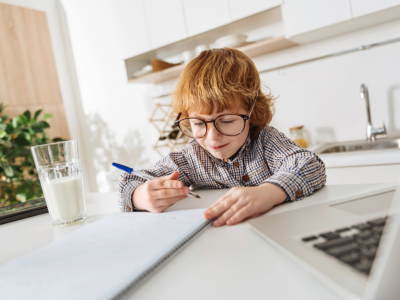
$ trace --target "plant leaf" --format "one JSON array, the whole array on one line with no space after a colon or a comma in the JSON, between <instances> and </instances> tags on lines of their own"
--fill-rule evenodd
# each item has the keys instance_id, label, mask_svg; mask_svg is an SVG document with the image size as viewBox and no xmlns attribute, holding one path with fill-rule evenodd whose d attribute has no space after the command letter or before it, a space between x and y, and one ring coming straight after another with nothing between
<instances>
[{"instance_id":1,"label":"plant leaf","mask_svg":"<svg viewBox=\"0 0 400 300\"><path fill-rule=\"evenodd\" d=\"M25 115L21 114L23 115L19 115L18 117L21 124L22 125L26 125L28 123L28 119Z\"/></svg>"},{"instance_id":2,"label":"plant leaf","mask_svg":"<svg viewBox=\"0 0 400 300\"><path fill-rule=\"evenodd\" d=\"M25 115L28 121L31 119L31 114L29 110L27 110L23 113L24 117Z\"/></svg>"},{"instance_id":3,"label":"plant leaf","mask_svg":"<svg viewBox=\"0 0 400 300\"><path fill-rule=\"evenodd\" d=\"M43 129L48 128L51 126L45 121L41 121L38 123L40 123Z\"/></svg>"},{"instance_id":4,"label":"plant leaf","mask_svg":"<svg viewBox=\"0 0 400 300\"><path fill-rule=\"evenodd\" d=\"M2 137L6 136L6 132L4 131L0 131L0 138L4 138Z\"/></svg>"},{"instance_id":5,"label":"plant leaf","mask_svg":"<svg viewBox=\"0 0 400 300\"><path fill-rule=\"evenodd\" d=\"M14 117L16 118L13 118L11 123L14 128L17 128L18 126L19 117Z\"/></svg>"},{"instance_id":6,"label":"plant leaf","mask_svg":"<svg viewBox=\"0 0 400 300\"><path fill-rule=\"evenodd\" d=\"M31 128L36 132L44 132L42 131L46 128L48 128L51 126L45 121L41 121L39 122L38 122L32 125Z\"/></svg>"},{"instance_id":7,"label":"plant leaf","mask_svg":"<svg viewBox=\"0 0 400 300\"><path fill-rule=\"evenodd\" d=\"M43 110L40 110L36 111L34 115L34 119L37 120L38 117L42 111Z\"/></svg>"},{"instance_id":8,"label":"plant leaf","mask_svg":"<svg viewBox=\"0 0 400 300\"><path fill-rule=\"evenodd\" d=\"M14 175L14 171L12 167L10 166L8 166L4 168L5 175L8 177L12 177Z\"/></svg>"},{"instance_id":9,"label":"plant leaf","mask_svg":"<svg viewBox=\"0 0 400 300\"><path fill-rule=\"evenodd\" d=\"M45 120L51 118L55 117L54 116L53 114L46 113L43 117L42 119Z\"/></svg>"}]
</instances>

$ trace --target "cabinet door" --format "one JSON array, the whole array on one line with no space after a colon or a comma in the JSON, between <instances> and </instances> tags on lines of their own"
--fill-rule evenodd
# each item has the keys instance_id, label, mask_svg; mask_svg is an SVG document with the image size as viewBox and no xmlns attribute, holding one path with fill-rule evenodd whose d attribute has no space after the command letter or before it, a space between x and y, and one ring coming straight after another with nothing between
<instances>
[{"instance_id":1,"label":"cabinet door","mask_svg":"<svg viewBox=\"0 0 400 300\"><path fill-rule=\"evenodd\" d=\"M192 36L209 30L226 24L230 22L229 6L227 0L204 0L200 1L196 0L182 0L183 2L184 11L188 34L190 36Z\"/></svg>"},{"instance_id":2,"label":"cabinet door","mask_svg":"<svg viewBox=\"0 0 400 300\"><path fill-rule=\"evenodd\" d=\"M286 0L282 6L282 11L286 35L286 37L289 37L341 22L352 19L349 0Z\"/></svg>"},{"instance_id":3,"label":"cabinet door","mask_svg":"<svg viewBox=\"0 0 400 300\"><path fill-rule=\"evenodd\" d=\"M281 0L245 0L247 1L239 0L229 0L229 3L231 15L233 21L252 15L274 7L281 5L283 1Z\"/></svg>"},{"instance_id":4,"label":"cabinet door","mask_svg":"<svg viewBox=\"0 0 400 300\"><path fill-rule=\"evenodd\" d=\"M351 4L353 16L354 18L371 13L398 5L400 5L400 0L378 0L380 1L374 0L351 0Z\"/></svg>"},{"instance_id":5,"label":"cabinet door","mask_svg":"<svg viewBox=\"0 0 400 300\"><path fill-rule=\"evenodd\" d=\"M184 39L188 37L186 29L183 11L183 6L181 0L147 0L144 1L151 46L153 49Z\"/></svg>"},{"instance_id":6,"label":"cabinet door","mask_svg":"<svg viewBox=\"0 0 400 300\"><path fill-rule=\"evenodd\" d=\"M125 59L150 50L150 40L147 28L144 5L142 0L113 0L109 2L110 12L113 18L117 36L116 38L119 43L119 49L121 57Z\"/></svg>"}]
</instances>

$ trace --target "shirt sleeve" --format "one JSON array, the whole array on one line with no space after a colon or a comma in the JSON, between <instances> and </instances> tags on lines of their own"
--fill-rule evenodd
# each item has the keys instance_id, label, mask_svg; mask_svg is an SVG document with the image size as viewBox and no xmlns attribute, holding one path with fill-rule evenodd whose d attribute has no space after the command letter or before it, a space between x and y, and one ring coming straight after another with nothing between
<instances>
[{"instance_id":1,"label":"shirt sleeve","mask_svg":"<svg viewBox=\"0 0 400 300\"><path fill-rule=\"evenodd\" d=\"M179 179L185 186L190 187L192 183L187 174L189 174L189 166L187 161L182 151L179 152L174 152L170 154L156 163L155 166L150 169L144 169L139 171L155 177L159 177L166 176L171 174L175 171L179 171L180 173ZM118 193L118 204L121 210L130 212L135 210L132 201L132 195L137 187L145 182L146 180L137 176L124 172L119 178L117 187Z\"/></svg>"},{"instance_id":2,"label":"shirt sleeve","mask_svg":"<svg viewBox=\"0 0 400 300\"><path fill-rule=\"evenodd\" d=\"M269 127L265 132L264 136L260 136L263 140L266 159L270 169L273 174L262 183L272 183L282 188L288 196L286 201L291 201L300 200L311 194L316 190L324 186L326 182L325 165L321 159L312 152L301 148L295 143L288 138L273 127Z\"/></svg>"}]
</instances>

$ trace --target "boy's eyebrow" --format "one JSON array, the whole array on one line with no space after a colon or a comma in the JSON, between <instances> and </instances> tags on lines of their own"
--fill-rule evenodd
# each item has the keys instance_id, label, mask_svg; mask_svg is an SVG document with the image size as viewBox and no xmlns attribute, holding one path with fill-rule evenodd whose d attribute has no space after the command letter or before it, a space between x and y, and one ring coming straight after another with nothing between
<instances>
[{"instance_id":1,"label":"boy's eyebrow","mask_svg":"<svg viewBox=\"0 0 400 300\"><path fill-rule=\"evenodd\" d=\"M239 111L234 112L232 111L222 111L224 112L217 113L215 117L213 118L210 118L210 115L200 115L194 112L195 115L190 115L193 113L188 113L189 117L202 118L206 120L207 120L208 117L208 120L213 119L216 117L217 117L224 114L240 114Z\"/></svg>"}]
</instances>

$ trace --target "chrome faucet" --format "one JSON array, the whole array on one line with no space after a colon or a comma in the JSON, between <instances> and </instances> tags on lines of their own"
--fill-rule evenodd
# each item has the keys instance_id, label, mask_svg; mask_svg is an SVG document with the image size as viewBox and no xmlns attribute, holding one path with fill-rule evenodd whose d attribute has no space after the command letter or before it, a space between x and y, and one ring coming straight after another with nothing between
<instances>
[{"instance_id":1,"label":"chrome faucet","mask_svg":"<svg viewBox=\"0 0 400 300\"><path fill-rule=\"evenodd\" d=\"M371 118L370 107L369 97L368 90L367 86L364 84L362 84L360 89L360 93L361 99L365 99L366 103L367 113L368 122L367 120L367 142L375 142L376 140L376 136L380 135L384 135L387 133L386 130L385 124L383 122L383 127L379 128L374 128L372 124Z\"/></svg>"}]
</instances>

